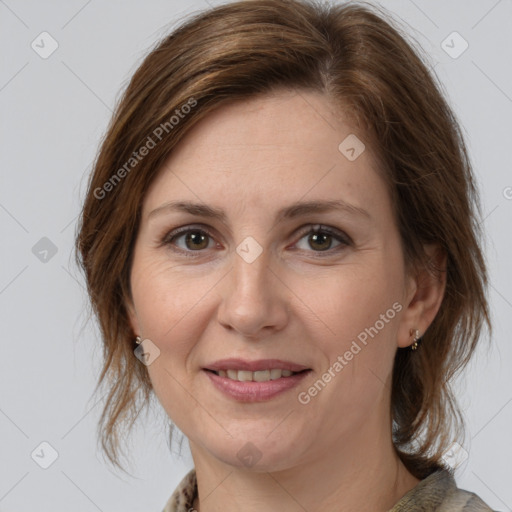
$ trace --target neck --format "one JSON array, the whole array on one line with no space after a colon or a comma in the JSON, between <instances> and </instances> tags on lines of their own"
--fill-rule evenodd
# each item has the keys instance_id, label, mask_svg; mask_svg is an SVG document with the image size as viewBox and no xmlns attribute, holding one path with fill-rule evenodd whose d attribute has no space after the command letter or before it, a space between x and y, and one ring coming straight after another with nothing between
<instances>
[{"instance_id":1,"label":"neck","mask_svg":"<svg viewBox=\"0 0 512 512\"><path fill-rule=\"evenodd\" d=\"M331 446L323 452L317 452L315 456L284 470L273 472L256 472L246 468L239 468L223 463L207 454L191 442L191 448L196 470L199 498L194 504L194 509L200 512L217 512L276 510L283 512L313 512L325 510L383 512L391 509L400 498L420 481L409 473L398 457L391 442L391 432L380 432L381 436L367 437L371 426L367 425L350 435L350 440L340 439L335 449Z\"/></svg>"}]
</instances>

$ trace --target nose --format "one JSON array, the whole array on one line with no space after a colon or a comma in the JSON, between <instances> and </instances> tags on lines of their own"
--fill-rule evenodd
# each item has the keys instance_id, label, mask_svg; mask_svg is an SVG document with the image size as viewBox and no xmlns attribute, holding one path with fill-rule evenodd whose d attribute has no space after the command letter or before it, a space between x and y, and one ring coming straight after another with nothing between
<instances>
[{"instance_id":1,"label":"nose","mask_svg":"<svg viewBox=\"0 0 512 512\"><path fill-rule=\"evenodd\" d=\"M233 330L249 338L260 338L282 329L288 322L290 296L288 289L277 274L269 265L269 255L264 251L257 259L249 263L236 253L233 256L233 267L224 280L221 291L222 299L218 309L218 322L229 330Z\"/></svg>"}]
</instances>

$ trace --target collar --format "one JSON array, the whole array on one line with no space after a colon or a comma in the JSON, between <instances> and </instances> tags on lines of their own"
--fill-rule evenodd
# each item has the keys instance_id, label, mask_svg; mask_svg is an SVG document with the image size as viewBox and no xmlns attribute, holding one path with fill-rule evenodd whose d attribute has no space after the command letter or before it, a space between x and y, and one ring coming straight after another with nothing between
<instances>
[{"instance_id":1,"label":"collar","mask_svg":"<svg viewBox=\"0 0 512 512\"><path fill-rule=\"evenodd\" d=\"M444 469L433 473L421 481L401 498L389 512L493 512L476 494L457 488L452 471ZM191 469L182 480L166 504L162 512L194 512L193 503L197 495L197 483L195 470Z\"/></svg>"}]
</instances>

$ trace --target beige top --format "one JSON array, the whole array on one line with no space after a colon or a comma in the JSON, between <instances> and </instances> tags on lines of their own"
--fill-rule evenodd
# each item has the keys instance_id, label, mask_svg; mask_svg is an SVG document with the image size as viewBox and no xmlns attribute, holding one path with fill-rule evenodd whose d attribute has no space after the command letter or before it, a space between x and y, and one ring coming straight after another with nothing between
<instances>
[{"instance_id":1,"label":"beige top","mask_svg":"<svg viewBox=\"0 0 512 512\"><path fill-rule=\"evenodd\" d=\"M433 473L419 483L402 497L389 512L494 512L478 496L473 493L457 488L453 474L447 470L442 470ZM163 512L195 512L192 505L197 494L197 486L195 470L191 470L182 480L164 507Z\"/></svg>"}]
</instances>

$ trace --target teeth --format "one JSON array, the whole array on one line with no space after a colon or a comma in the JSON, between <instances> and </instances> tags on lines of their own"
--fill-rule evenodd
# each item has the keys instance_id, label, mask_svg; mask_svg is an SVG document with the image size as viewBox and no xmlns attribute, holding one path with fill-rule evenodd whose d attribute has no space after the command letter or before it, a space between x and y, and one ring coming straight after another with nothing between
<instances>
[{"instance_id":1,"label":"teeth","mask_svg":"<svg viewBox=\"0 0 512 512\"><path fill-rule=\"evenodd\" d=\"M258 371L254 372L252 380L258 382L262 382L270 380L271 375L270 374L270 370L265 370L261 371Z\"/></svg>"},{"instance_id":2,"label":"teeth","mask_svg":"<svg viewBox=\"0 0 512 512\"><path fill-rule=\"evenodd\" d=\"M240 370L239 372L238 370L238 380L241 381L252 381L253 379L253 372L249 371L244 371Z\"/></svg>"},{"instance_id":3,"label":"teeth","mask_svg":"<svg viewBox=\"0 0 512 512\"><path fill-rule=\"evenodd\" d=\"M273 380L280 378L282 375L282 370L278 369L274 369L270 370L270 379Z\"/></svg>"},{"instance_id":4,"label":"teeth","mask_svg":"<svg viewBox=\"0 0 512 512\"><path fill-rule=\"evenodd\" d=\"M276 369L272 369L253 372L244 370L236 370L230 369L228 370L220 370L216 372L219 376L243 382L249 381L264 382L278 379L284 377L289 377L295 373L289 370Z\"/></svg>"}]
</instances>

